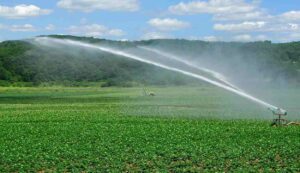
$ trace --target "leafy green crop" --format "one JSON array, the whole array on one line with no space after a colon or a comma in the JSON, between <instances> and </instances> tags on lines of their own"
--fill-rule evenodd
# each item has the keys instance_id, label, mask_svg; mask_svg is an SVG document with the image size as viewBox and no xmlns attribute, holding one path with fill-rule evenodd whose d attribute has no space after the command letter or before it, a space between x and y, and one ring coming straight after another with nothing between
<instances>
[{"instance_id":1,"label":"leafy green crop","mask_svg":"<svg viewBox=\"0 0 300 173\"><path fill-rule=\"evenodd\" d=\"M268 113L256 105L222 92L214 88L187 88L176 87L172 88L150 88L158 95L154 97L142 96L142 90L138 88L35 88L0 88L0 172L97 172L202 172L206 171L213 172L300 172L300 134L299 127L282 127L278 128L270 127L269 120L261 118L263 113L269 119Z\"/></svg>"}]
</instances>

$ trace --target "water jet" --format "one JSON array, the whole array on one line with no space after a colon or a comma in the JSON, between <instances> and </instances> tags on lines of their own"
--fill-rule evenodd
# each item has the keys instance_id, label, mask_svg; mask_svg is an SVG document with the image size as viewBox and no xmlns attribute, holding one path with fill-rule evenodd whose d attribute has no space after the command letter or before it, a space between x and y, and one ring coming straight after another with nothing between
<instances>
[{"instance_id":1,"label":"water jet","mask_svg":"<svg viewBox=\"0 0 300 173\"><path fill-rule=\"evenodd\" d=\"M286 116L288 114L285 110L259 99L243 91L222 83L208 78L192 72L174 67L171 65L167 65L160 62L150 60L125 51L119 50L115 48L107 47L104 46L77 41L66 39L58 39L46 37L40 37L33 40L40 44L48 46L52 44L56 44L69 45L92 49L98 50L112 54L131 59L156 66L165 69L179 73L191 77L204 81L218 87L231 92L240 96L246 98L267 108L272 111L274 115L278 116L279 121L275 119L277 123L278 122L279 125L283 124L287 121L283 119L282 120L282 116Z\"/></svg>"}]
</instances>

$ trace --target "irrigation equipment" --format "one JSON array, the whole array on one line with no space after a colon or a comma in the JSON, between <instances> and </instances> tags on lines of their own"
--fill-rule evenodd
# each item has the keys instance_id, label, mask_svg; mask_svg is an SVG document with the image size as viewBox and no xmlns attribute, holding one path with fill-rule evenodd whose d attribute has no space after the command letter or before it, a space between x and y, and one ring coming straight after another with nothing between
<instances>
[{"instance_id":1,"label":"irrigation equipment","mask_svg":"<svg viewBox=\"0 0 300 173\"><path fill-rule=\"evenodd\" d=\"M287 116L287 111L280 108L275 109L269 108L269 111L270 109L275 117L275 119L273 119L273 121L271 125L274 126L278 126L287 125L288 123L288 121L284 118L283 117Z\"/></svg>"},{"instance_id":2,"label":"irrigation equipment","mask_svg":"<svg viewBox=\"0 0 300 173\"><path fill-rule=\"evenodd\" d=\"M50 45L54 43L56 44L60 44L77 46L87 48L94 49L120 56L149 64L165 69L195 78L206 82L236 94L242 97L246 98L263 106L266 107L273 112L274 115L278 117L273 120L272 126L273 125L288 125L287 120L282 117L287 115L287 111L284 110L268 103L253 96L245 92L219 82L208 78L204 76L187 71L168 65L158 62L147 59L130 53L119 50L114 48L101 46L102 45L96 45L83 42L66 39L57 39L45 37L40 37L35 39L39 44ZM152 96L156 95L153 93L154 94L149 94Z\"/></svg>"}]
</instances>

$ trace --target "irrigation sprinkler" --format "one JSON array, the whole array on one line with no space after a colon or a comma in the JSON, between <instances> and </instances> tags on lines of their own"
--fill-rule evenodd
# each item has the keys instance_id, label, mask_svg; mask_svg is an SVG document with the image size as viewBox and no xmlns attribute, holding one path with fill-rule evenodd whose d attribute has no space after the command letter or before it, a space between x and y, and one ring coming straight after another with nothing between
<instances>
[{"instance_id":1,"label":"irrigation sprinkler","mask_svg":"<svg viewBox=\"0 0 300 173\"><path fill-rule=\"evenodd\" d=\"M288 123L288 121L284 118L282 117L287 116L287 111L283 109L279 108L274 109L270 108L267 108L272 111L273 115L276 116L271 125L274 126L278 126L287 125Z\"/></svg>"},{"instance_id":2,"label":"irrigation sprinkler","mask_svg":"<svg viewBox=\"0 0 300 173\"><path fill-rule=\"evenodd\" d=\"M86 48L94 49L109 53L131 59L149 64L168 70L182 74L188 76L201 80L228 91L236 94L242 97L246 98L263 106L268 107L268 109L272 111L274 116L277 116L273 121L272 125L278 126L285 125L300 125L300 123L294 122L288 122L283 117L287 115L287 111L270 104L251 95L237 88L230 86L198 74L187 71L168 65L158 62L147 59L127 52L109 47L106 47L73 40L65 39L64 40L44 37L40 37L35 39L37 42L48 45L48 42L58 43L60 44L78 46ZM145 88L143 88L143 94L149 96L155 96L155 92L147 92Z\"/></svg>"}]
</instances>

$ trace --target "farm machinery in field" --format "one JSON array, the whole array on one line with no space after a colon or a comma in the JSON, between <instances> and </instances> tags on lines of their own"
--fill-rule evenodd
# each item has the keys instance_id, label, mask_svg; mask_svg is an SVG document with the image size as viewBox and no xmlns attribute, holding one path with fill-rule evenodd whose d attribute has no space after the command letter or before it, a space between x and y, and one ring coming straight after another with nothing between
<instances>
[{"instance_id":1,"label":"farm machinery in field","mask_svg":"<svg viewBox=\"0 0 300 173\"><path fill-rule=\"evenodd\" d=\"M288 122L288 120L283 117L287 116L287 111L283 109L279 108L274 109L270 108L267 108L272 111L273 115L276 116L275 119L273 119L271 126L285 126L296 125L296 126L300 125L300 123L298 122L292 122L294 121Z\"/></svg>"},{"instance_id":2,"label":"farm machinery in field","mask_svg":"<svg viewBox=\"0 0 300 173\"><path fill-rule=\"evenodd\" d=\"M275 117L275 119L273 119L272 124L270 125L275 126L287 125L288 123L288 121L284 118L283 117L287 116L287 111L284 110L280 108L276 108L276 109L269 108L269 111L270 109Z\"/></svg>"}]
</instances>

